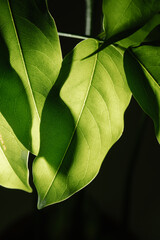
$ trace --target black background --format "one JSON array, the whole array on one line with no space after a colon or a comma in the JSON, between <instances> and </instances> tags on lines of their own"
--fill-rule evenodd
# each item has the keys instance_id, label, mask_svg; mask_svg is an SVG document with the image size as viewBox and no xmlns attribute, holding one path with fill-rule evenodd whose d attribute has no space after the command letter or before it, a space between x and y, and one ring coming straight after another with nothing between
<instances>
[{"instance_id":1,"label":"black background","mask_svg":"<svg viewBox=\"0 0 160 240\"><path fill-rule=\"evenodd\" d=\"M37 195L35 190L30 194L17 190L11 190L0 187L0 240L14 239L25 239L29 238L36 239L74 239L101 240L105 239L110 240L118 239L153 240L159 240L160 238L160 170L159 146L154 134L154 129L152 121L147 117L141 127L142 112L133 98L131 103L125 114L125 127L124 134L116 144L112 147L102 165L100 172L94 181L85 188L64 202L51 206L39 211L36 208ZM55 20L59 32L72 33L82 35L85 33L85 0L58 0L60 1L49 0L49 9ZM92 35L93 37L100 33L101 29L101 0L95 0L94 10ZM64 57L79 41L75 39L60 37ZM34 158L30 157L30 166Z\"/></svg>"}]
</instances>

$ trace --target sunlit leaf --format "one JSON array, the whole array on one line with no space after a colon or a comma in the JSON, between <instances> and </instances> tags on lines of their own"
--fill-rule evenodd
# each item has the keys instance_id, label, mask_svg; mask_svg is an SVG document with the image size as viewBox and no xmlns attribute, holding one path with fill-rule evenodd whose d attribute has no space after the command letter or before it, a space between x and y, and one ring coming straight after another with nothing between
<instances>
[{"instance_id":1,"label":"sunlit leaf","mask_svg":"<svg viewBox=\"0 0 160 240\"><path fill-rule=\"evenodd\" d=\"M151 117L154 122L156 135L160 144L160 46L143 45L143 46L138 47L126 52L124 59L124 65L127 78L130 88L134 96L144 111Z\"/></svg>"},{"instance_id":2,"label":"sunlit leaf","mask_svg":"<svg viewBox=\"0 0 160 240\"><path fill-rule=\"evenodd\" d=\"M127 48L131 46L139 45L141 43L145 40L153 29L157 27L156 26L160 25L160 14L157 14L153 16L144 26L134 33L128 37L118 42L118 44L119 44L124 47Z\"/></svg>"},{"instance_id":3,"label":"sunlit leaf","mask_svg":"<svg viewBox=\"0 0 160 240\"><path fill-rule=\"evenodd\" d=\"M111 43L122 39L129 36L130 35L142 27L154 14L159 12L160 8L160 1L154 0L103 0L103 5L104 23L104 27L106 34L106 41Z\"/></svg>"},{"instance_id":4,"label":"sunlit leaf","mask_svg":"<svg viewBox=\"0 0 160 240\"><path fill-rule=\"evenodd\" d=\"M29 175L28 168L28 152L24 147L18 140L10 127L2 115L0 113L0 185L1 185L8 188L14 188L24 190L28 192L31 192L32 190L29 185L28 180Z\"/></svg>"},{"instance_id":5,"label":"sunlit leaf","mask_svg":"<svg viewBox=\"0 0 160 240\"><path fill-rule=\"evenodd\" d=\"M46 98L58 75L61 63L61 53L55 24L47 9L45 0L36 1L38 0L16 0L12 1L6 0L0 0L0 31L2 44L0 50L1 51L0 58L0 111L7 121L20 141L31 151L35 154L37 154L39 147L39 127L42 109ZM3 65L3 60L5 61Z\"/></svg>"},{"instance_id":6,"label":"sunlit leaf","mask_svg":"<svg viewBox=\"0 0 160 240\"><path fill-rule=\"evenodd\" d=\"M64 200L88 184L97 174L104 158L111 146L118 140L122 133L123 129L123 118L124 112L129 103L131 95L125 77L123 69L123 51L111 46L91 57L85 58L98 48L98 41L91 39L80 43L64 60L60 74L56 83L48 96L42 113L41 132L41 143L39 155L34 161L33 170L34 181L39 195L38 206L40 208Z\"/></svg>"},{"instance_id":7,"label":"sunlit leaf","mask_svg":"<svg viewBox=\"0 0 160 240\"><path fill-rule=\"evenodd\" d=\"M28 183L28 176L29 174L27 166L28 158L28 152L26 148L21 144L15 135L12 129L17 129L16 133L24 139L28 139L28 130L31 126L31 114L26 93L25 89L19 77L15 71L10 65L9 60L9 54L6 46L2 38L0 36L0 113L0 176L0 185L5 186L3 187L22 189L30 192L31 190ZM12 123L12 127L8 124L11 122ZM8 122L4 119L7 118Z\"/></svg>"}]
</instances>

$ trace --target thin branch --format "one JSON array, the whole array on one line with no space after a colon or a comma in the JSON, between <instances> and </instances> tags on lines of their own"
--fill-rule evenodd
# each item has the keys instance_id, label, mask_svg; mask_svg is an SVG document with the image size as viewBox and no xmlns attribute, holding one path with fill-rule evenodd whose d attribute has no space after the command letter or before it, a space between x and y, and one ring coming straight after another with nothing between
<instances>
[{"instance_id":1,"label":"thin branch","mask_svg":"<svg viewBox=\"0 0 160 240\"><path fill-rule=\"evenodd\" d=\"M58 32L58 35L63 37L72 38L84 40L88 39L90 37L73 34L67 33Z\"/></svg>"},{"instance_id":2,"label":"thin branch","mask_svg":"<svg viewBox=\"0 0 160 240\"><path fill-rule=\"evenodd\" d=\"M101 43L105 42L97 37L92 37L79 35L67 33L58 32L58 35L61 37L63 37L75 39L85 40L88 39L93 38L99 41L99 43Z\"/></svg>"},{"instance_id":3,"label":"thin branch","mask_svg":"<svg viewBox=\"0 0 160 240\"><path fill-rule=\"evenodd\" d=\"M91 36L92 30L92 20L93 10L92 12L93 8L93 0L85 0L86 4L86 16L85 31L85 35L90 36Z\"/></svg>"}]
</instances>

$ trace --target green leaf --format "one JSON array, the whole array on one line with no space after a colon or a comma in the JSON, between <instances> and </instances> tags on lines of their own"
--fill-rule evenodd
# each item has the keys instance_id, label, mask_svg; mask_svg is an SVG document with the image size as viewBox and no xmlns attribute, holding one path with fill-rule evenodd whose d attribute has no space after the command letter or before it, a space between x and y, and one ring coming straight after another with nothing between
<instances>
[{"instance_id":1,"label":"green leaf","mask_svg":"<svg viewBox=\"0 0 160 240\"><path fill-rule=\"evenodd\" d=\"M24 147L18 140L9 125L6 121L4 117L0 113L0 185L9 188L14 188L23 190L29 192L33 191L32 190L29 185L28 180L29 171L28 170L28 152Z\"/></svg>"},{"instance_id":2,"label":"green leaf","mask_svg":"<svg viewBox=\"0 0 160 240\"><path fill-rule=\"evenodd\" d=\"M160 40L160 25L159 25L155 27L147 36L144 40L144 44L145 43L149 45L150 44L151 45L155 45L159 44Z\"/></svg>"},{"instance_id":3,"label":"green leaf","mask_svg":"<svg viewBox=\"0 0 160 240\"><path fill-rule=\"evenodd\" d=\"M138 47L126 52L124 58L124 66L129 86L134 96L144 111L151 117L154 122L157 139L160 144L160 46L143 45L143 46Z\"/></svg>"},{"instance_id":4,"label":"green leaf","mask_svg":"<svg viewBox=\"0 0 160 240\"><path fill-rule=\"evenodd\" d=\"M12 128L16 130L17 135L21 135L24 139L28 139L28 132L22 130L31 128L31 114L25 89L19 77L15 71L10 65L9 60L9 54L6 46L2 38L0 37L0 94L0 185L4 186L4 187L21 189L26 191L31 192L28 182L28 177L29 173L27 168L28 156L28 152L26 148L21 144L13 132ZM12 127L8 124L11 122L12 123ZM7 118L8 122L4 119Z\"/></svg>"},{"instance_id":5,"label":"green leaf","mask_svg":"<svg viewBox=\"0 0 160 240\"><path fill-rule=\"evenodd\" d=\"M0 0L0 29L1 37L5 43L5 49L1 46L0 62L2 63L0 66L0 93L1 99L0 106L0 110L18 138L24 145L28 149L35 154L38 154L39 144L39 127L42 109L46 98L56 79L59 73L61 62L61 53L59 41L55 24L48 11L46 5L45 0L16 0L12 1L6 0ZM7 97L4 99L4 88ZM12 97L16 95L16 104L15 102L15 98ZM5 62L3 65L3 58L5 58Z\"/></svg>"},{"instance_id":6,"label":"green leaf","mask_svg":"<svg viewBox=\"0 0 160 240\"><path fill-rule=\"evenodd\" d=\"M118 42L117 43L126 48L130 47L131 46L139 45L141 43L146 39L150 32L160 24L160 14L157 14L153 16L144 26L134 33L128 37Z\"/></svg>"},{"instance_id":7,"label":"green leaf","mask_svg":"<svg viewBox=\"0 0 160 240\"><path fill-rule=\"evenodd\" d=\"M160 8L160 1L154 0L103 0L104 25L104 28L106 32L106 41L109 42L115 42L127 37L142 27L154 14L159 12Z\"/></svg>"},{"instance_id":8,"label":"green leaf","mask_svg":"<svg viewBox=\"0 0 160 240\"><path fill-rule=\"evenodd\" d=\"M0 91L0 111L4 118L6 118L8 122L12 127L21 140L26 142L31 138L30 136L29 129L31 129L32 125L32 121L31 112L29 106L27 95L24 87L19 76L11 66L9 60L9 53L7 47L4 42L0 35Z\"/></svg>"},{"instance_id":9,"label":"green leaf","mask_svg":"<svg viewBox=\"0 0 160 240\"><path fill-rule=\"evenodd\" d=\"M98 41L91 39L80 43L76 47L64 60L60 74L46 101L42 114L41 129L41 143L39 155L35 160L33 166L33 172L34 182L38 192L38 209L54 203L64 200L87 185L97 174L106 154L113 144L118 140L122 133L123 129L123 118L124 112L129 103L131 95L125 77L123 69L123 52L117 48L111 46L89 58L85 58L99 47Z\"/></svg>"}]
</instances>

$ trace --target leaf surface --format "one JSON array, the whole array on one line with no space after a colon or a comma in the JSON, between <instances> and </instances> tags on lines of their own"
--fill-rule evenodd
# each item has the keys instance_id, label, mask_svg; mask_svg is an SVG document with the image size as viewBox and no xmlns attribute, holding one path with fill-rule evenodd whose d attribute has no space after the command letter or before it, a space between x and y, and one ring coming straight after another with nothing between
<instances>
[{"instance_id":1,"label":"leaf surface","mask_svg":"<svg viewBox=\"0 0 160 240\"><path fill-rule=\"evenodd\" d=\"M117 43L126 48L127 48L131 46L135 46L140 44L144 41L145 41L148 36L150 33L151 32L159 25L160 25L160 14L157 14L153 16L144 26L134 33L128 37L124 39L123 39Z\"/></svg>"},{"instance_id":2,"label":"leaf surface","mask_svg":"<svg viewBox=\"0 0 160 240\"><path fill-rule=\"evenodd\" d=\"M129 103L131 95L125 77L123 69L123 52L113 46L111 46L89 58L87 56L98 48L98 41L91 39L80 43L64 60L60 74L45 103L42 115L41 128L41 143L39 155L35 160L33 166L33 172L34 182L38 192L39 197L38 204L39 208L64 200L88 184L97 174L104 158L106 154L113 144L118 140L122 133L123 129L123 118L124 112Z\"/></svg>"},{"instance_id":3,"label":"leaf surface","mask_svg":"<svg viewBox=\"0 0 160 240\"><path fill-rule=\"evenodd\" d=\"M14 133L7 122L6 121L4 117L0 113L0 185L9 188L14 188L23 190L29 192L33 191L32 190L29 185L28 179L29 175L28 166L28 152L24 146L19 142Z\"/></svg>"},{"instance_id":4,"label":"leaf surface","mask_svg":"<svg viewBox=\"0 0 160 240\"><path fill-rule=\"evenodd\" d=\"M106 39L107 43L108 41L112 43L127 37L142 27L154 14L159 12L160 8L160 1L154 0L103 0L103 5L104 23L104 27L106 34Z\"/></svg>"},{"instance_id":5,"label":"leaf surface","mask_svg":"<svg viewBox=\"0 0 160 240\"><path fill-rule=\"evenodd\" d=\"M133 94L139 104L142 108L152 119L154 123L155 129L156 134L158 142L160 143L160 46L143 45L133 49L129 51L126 51L124 59L124 65L128 83Z\"/></svg>"},{"instance_id":6,"label":"leaf surface","mask_svg":"<svg viewBox=\"0 0 160 240\"><path fill-rule=\"evenodd\" d=\"M0 108L1 113L6 119L18 138L29 150L35 154L38 154L39 144L39 127L42 109L46 98L58 75L61 64L61 52L55 24L48 11L44 0L39 1L35 0L22 0L7 1L0 0L0 27L1 41L5 46L5 50L1 47L2 54L0 56L0 61L3 62L3 57L5 57L5 68L3 68L4 64L0 65L0 96L4 95L4 88L7 98L1 97ZM12 95L16 94L17 106L13 106L15 100ZM9 84L15 92L12 94Z\"/></svg>"},{"instance_id":7,"label":"leaf surface","mask_svg":"<svg viewBox=\"0 0 160 240\"><path fill-rule=\"evenodd\" d=\"M28 139L28 129L31 128L32 119L31 118L31 112L29 106L26 92L24 87L18 75L15 71L11 66L9 60L9 55L7 47L3 39L0 37L0 93L0 157L0 185L4 186L4 187L20 189L30 192L31 190L28 182L28 178L29 172L27 167L28 159L28 153L27 149L23 146L17 138L13 131L13 129L17 129L21 135L24 139ZM12 122L12 128L9 123ZM7 118L8 122L4 119Z\"/></svg>"}]
</instances>

